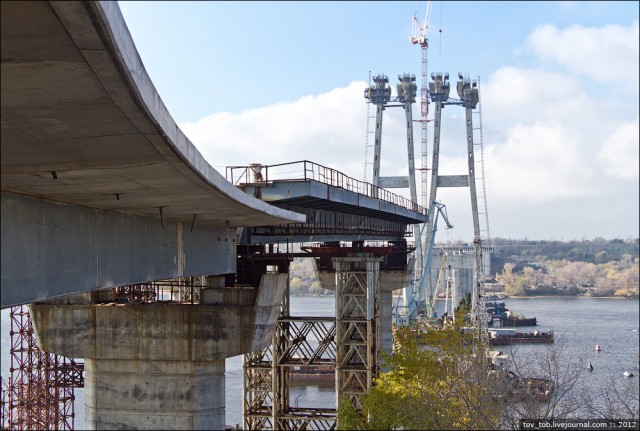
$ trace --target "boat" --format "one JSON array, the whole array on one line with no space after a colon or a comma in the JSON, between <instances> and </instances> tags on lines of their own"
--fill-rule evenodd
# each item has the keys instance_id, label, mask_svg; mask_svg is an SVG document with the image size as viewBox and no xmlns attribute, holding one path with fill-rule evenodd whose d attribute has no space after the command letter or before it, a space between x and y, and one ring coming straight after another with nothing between
<instances>
[{"instance_id":1,"label":"boat","mask_svg":"<svg viewBox=\"0 0 640 431\"><path fill-rule=\"evenodd\" d=\"M625 371L623 374L624 377L626 377L630 378L634 376L634 374L628 371Z\"/></svg>"},{"instance_id":2,"label":"boat","mask_svg":"<svg viewBox=\"0 0 640 431\"><path fill-rule=\"evenodd\" d=\"M518 332L514 329L489 329L489 346L519 344L550 344L554 343L554 336L553 331L543 332L538 331L528 332Z\"/></svg>"},{"instance_id":3,"label":"boat","mask_svg":"<svg viewBox=\"0 0 640 431\"><path fill-rule=\"evenodd\" d=\"M537 326L537 317L529 318L514 318L504 317L500 319L501 325L502 326Z\"/></svg>"},{"instance_id":4,"label":"boat","mask_svg":"<svg viewBox=\"0 0 640 431\"><path fill-rule=\"evenodd\" d=\"M501 314L500 321L501 326L512 326L516 327L523 326L537 326L537 317L527 318L518 314L508 311L506 311Z\"/></svg>"}]
</instances>

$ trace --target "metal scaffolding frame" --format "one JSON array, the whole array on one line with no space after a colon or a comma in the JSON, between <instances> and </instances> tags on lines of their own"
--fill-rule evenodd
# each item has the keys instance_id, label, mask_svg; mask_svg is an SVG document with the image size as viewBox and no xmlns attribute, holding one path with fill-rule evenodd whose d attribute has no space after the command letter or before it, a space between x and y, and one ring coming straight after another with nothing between
<instances>
[{"instance_id":1,"label":"metal scaffolding frame","mask_svg":"<svg viewBox=\"0 0 640 431\"><path fill-rule=\"evenodd\" d=\"M334 366L336 375L336 403L338 407L343 399L353 403L359 409L360 397L371 385L378 368L378 335L379 319L377 295L379 290L379 268L383 259L378 257L341 257L333 259L336 271L336 317L296 317L290 316L288 287L283 301L281 313L273 335L271 346L256 352L245 354L243 358L243 417L244 429L255 430L271 429L276 430L336 430L336 408L290 406L290 372L297 367L311 369L318 367Z\"/></svg>"},{"instance_id":2,"label":"metal scaffolding frame","mask_svg":"<svg viewBox=\"0 0 640 431\"><path fill-rule=\"evenodd\" d=\"M361 397L371 386L378 369L379 326L379 304L378 297L380 276L379 271L381 258L367 257L342 257L334 259L337 280L336 291L336 386L337 409L345 402L351 402L357 409L361 408Z\"/></svg>"},{"instance_id":3,"label":"metal scaffolding frame","mask_svg":"<svg viewBox=\"0 0 640 431\"><path fill-rule=\"evenodd\" d=\"M244 429L268 429L291 430L313 429L322 430L335 430L336 409L307 406L290 406L290 373L293 368L302 366L312 368L319 366L335 366L336 347L335 342L336 327L334 317L293 317L289 315L289 296L287 292L283 301L282 311L277 323L270 346L259 351L245 354L243 358L243 383L244 387L243 408Z\"/></svg>"},{"instance_id":4,"label":"metal scaffolding frame","mask_svg":"<svg viewBox=\"0 0 640 431\"><path fill-rule=\"evenodd\" d=\"M11 339L10 356L11 354L10 376L7 388L3 393L3 409L2 428L20 430L26 429L43 430L73 430L75 417L74 408L74 387L83 387L83 364L62 356L41 351L37 345L27 306L11 307L10 315L11 321L10 335Z\"/></svg>"}]
</instances>

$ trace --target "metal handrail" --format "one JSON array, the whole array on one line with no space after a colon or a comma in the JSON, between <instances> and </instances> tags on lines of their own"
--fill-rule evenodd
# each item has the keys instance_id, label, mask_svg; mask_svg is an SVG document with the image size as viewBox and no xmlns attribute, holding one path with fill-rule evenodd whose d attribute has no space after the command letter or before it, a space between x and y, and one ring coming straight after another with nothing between
<instances>
[{"instance_id":1,"label":"metal handrail","mask_svg":"<svg viewBox=\"0 0 640 431\"><path fill-rule=\"evenodd\" d=\"M253 164L248 166L230 166L226 168L226 179L235 185L250 183L270 183L280 181L308 181L312 180L391 203L411 210L426 215L428 210L404 197L395 194L385 189L363 181L352 178L334 169L306 160L270 165Z\"/></svg>"}]
</instances>

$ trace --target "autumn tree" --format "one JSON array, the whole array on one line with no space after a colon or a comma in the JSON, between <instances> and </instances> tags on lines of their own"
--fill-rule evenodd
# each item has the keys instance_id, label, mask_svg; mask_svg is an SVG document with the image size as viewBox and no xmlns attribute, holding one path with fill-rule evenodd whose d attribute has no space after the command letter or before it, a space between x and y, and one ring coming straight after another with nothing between
<instances>
[{"instance_id":1,"label":"autumn tree","mask_svg":"<svg viewBox=\"0 0 640 431\"><path fill-rule=\"evenodd\" d=\"M395 352L392 356L384 355L384 369L389 371L381 374L374 382L374 386L361 398L362 410L358 412L350 403L344 402L338 414L339 429L495 429L501 417L501 404L491 396L488 379L487 364L482 346L473 342L472 334L464 331L460 323L439 329L401 327L395 328Z\"/></svg>"}]
</instances>

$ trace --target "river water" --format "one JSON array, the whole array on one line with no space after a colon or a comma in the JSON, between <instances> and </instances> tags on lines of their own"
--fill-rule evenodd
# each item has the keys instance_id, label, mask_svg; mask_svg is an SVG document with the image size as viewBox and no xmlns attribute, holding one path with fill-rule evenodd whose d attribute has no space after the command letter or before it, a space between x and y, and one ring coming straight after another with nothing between
<instances>
[{"instance_id":1,"label":"river water","mask_svg":"<svg viewBox=\"0 0 640 431\"><path fill-rule=\"evenodd\" d=\"M505 301L508 309L529 317L536 317L538 322L537 331L553 330L555 335L555 345L561 345L569 356L585 367L591 361L594 371L585 375L595 383L600 383L611 376L622 384L638 384L640 373L638 365L640 313L637 300L628 300L607 298L558 297L540 297L536 298L509 298ZM242 357L238 356L226 359L226 423L231 425L242 424ZM292 385L290 397L291 403L300 407L336 407L333 383L315 382L307 386L295 381ZM296 316L333 316L335 312L335 302L333 296L321 297L296 296L291 298L291 315ZM9 310L2 310L1 349L1 371L3 380L8 378L10 365ZM537 354L547 347L542 345L519 345L513 355L520 357ZM83 429L83 390L76 390L76 429ZM632 371L636 376L627 380L621 374L625 371ZM440 315L444 307L444 301L439 301L436 310ZM595 351L596 343L602 347L600 352ZM518 328L523 332L534 328Z\"/></svg>"}]
</instances>

